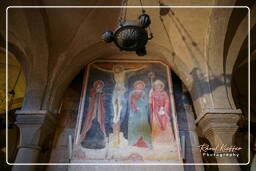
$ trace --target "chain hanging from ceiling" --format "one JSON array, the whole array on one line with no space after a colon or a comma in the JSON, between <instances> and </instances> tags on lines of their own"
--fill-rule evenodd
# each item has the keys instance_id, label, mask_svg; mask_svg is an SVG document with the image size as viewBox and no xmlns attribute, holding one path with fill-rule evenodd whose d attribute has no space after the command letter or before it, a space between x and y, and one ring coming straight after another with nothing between
<instances>
[{"instance_id":1,"label":"chain hanging from ceiling","mask_svg":"<svg viewBox=\"0 0 256 171\"><path fill-rule=\"evenodd\" d=\"M141 7L142 11L142 13L138 18L136 22L127 22L127 6L128 0L123 0L122 6L125 8L121 8L119 20L119 26L113 31L115 32L109 31L105 31L107 32L103 33L102 38L106 43L114 42L117 47L121 50L130 51L135 51L138 56L142 56L146 55L146 49L145 47L148 41L149 40L153 38L153 35L150 28L151 21L149 16L146 12L143 7L142 1L140 0Z\"/></svg>"},{"instance_id":2,"label":"chain hanging from ceiling","mask_svg":"<svg viewBox=\"0 0 256 171\"><path fill-rule=\"evenodd\" d=\"M16 93L15 90L19 79L21 74L21 69L20 69L16 79L13 87L8 93L11 97L10 96L10 101L8 105L9 110L13 109L12 108L13 102L14 102L14 98Z\"/></svg>"},{"instance_id":3,"label":"chain hanging from ceiling","mask_svg":"<svg viewBox=\"0 0 256 171\"><path fill-rule=\"evenodd\" d=\"M127 8L121 8L120 11L119 21L119 25L121 25L125 23L126 22L127 12ZM123 0L122 5L123 6L127 7L128 0Z\"/></svg>"}]
</instances>

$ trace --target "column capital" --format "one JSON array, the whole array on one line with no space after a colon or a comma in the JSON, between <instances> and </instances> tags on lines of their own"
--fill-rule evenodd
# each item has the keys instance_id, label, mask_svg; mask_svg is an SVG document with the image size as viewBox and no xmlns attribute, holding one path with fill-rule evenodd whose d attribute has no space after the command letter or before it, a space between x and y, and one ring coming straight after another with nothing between
<instances>
[{"instance_id":1,"label":"column capital","mask_svg":"<svg viewBox=\"0 0 256 171\"><path fill-rule=\"evenodd\" d=\"M28 124L36 125L40 125L46 122L49 122L49 124L56 124L56 114L52 112L45 110L17 110L16 113L16 124L19 125L30 125Z\"/></svg>"},{"instance_id":2,"label":"column capital","mask_svg":"<svg viewBox=\"0 0 256 171\"><path fill-rule=\"evenodd\" d=\"M212 147L216 147L220 145L225 145L232 146L234 145L233 138L238 128L237 122L239 121L242 112L240 110L226 109L208 109L210 110L205 110L205 113L199 118L197 120L198 127L203 137L207 138L210 143ZM218 163L237 163L237 158L233 157L225 157L221 158L218 157L216 158ZM225 166L223 165L219 165L219 170L222 171L231 170L236 171L240 171L240 167L236 165Z\"/></svg>"},{"instance_id":3,"label":"column capital","mask_svg":"<svg viewBox=\"0 0 256 171\"><path fill-rule=\"evenodd\" d=\"M47 137L54 132L56 124L56 114L48 111L46 110L20 110L16 111L16 120L15 124L19 127L20 131L20 143L18 147L21 148L31 148L40 150L43 143Z\"/></svg>"},{"instance_id":4,"label":"column capital","mask_svg":"<svg viewBox=\"0 0 256 171\"><path fill-rule=\"evenodd\" d=\"M213 108L206 108L204 109L203 109L201 113L198 116L195 122L197 123L203 119L206 115L211 114L217 114L215 115L221 114L219 115L228 114L232 114L241 115L242 113L243 112L239 109L231 109L225 108L227 109Z\"/></svg>"},{"instance_id":5,"label":"column capital","mask_svg":"<svg viewBox=\"0 0 256 171\"><path fill-rule=\"evenodd\" d=\"M235 110L220 109L216 110L211 110L204 114L205 115L199 119L201 120L197 120L198 127L200 130L201 134L209 140L212 144L213 145L220 144L218 143L232 144L232 139L238 128L237 122L238 122L241 116L241 114L240 110Z\"/></svg>"}]
</instances>

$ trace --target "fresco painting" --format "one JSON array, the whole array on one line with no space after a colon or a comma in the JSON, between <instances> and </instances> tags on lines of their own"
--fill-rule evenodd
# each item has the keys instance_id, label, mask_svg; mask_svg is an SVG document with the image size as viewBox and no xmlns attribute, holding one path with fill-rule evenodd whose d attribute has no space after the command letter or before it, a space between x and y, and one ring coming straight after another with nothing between
<instances>
[{"instance_id":1,"label":"fresco painting","mask_svg":"<svg viewBox=\"0 0 256 171\"><path fill-rule=\"evenodd\" d=\"M149 119L149 112L148 97L145 91L144 92L145 87L145 83L143 81L139 80L134 83L134 89L131 93L129 100L130 108L128 123L128 145L140 147L145 148L151 148L151 138L150 134L151 134Z\"/></svg>"},{"instance_id":2,"label":"fresco painting","mask_svg":"<svg viewBox=\"0 0 256 171\"><path fill-rule=\"evenodd\" d=\"M79 160L129 160L180 160L180 153L177 124L175 113L173 97L171 96L172 88L170 74L170 68L162 62L156 61L152 61L142 62L138 60L134 61L97 60L88 65L85 79L83 94L81 100L76 130L76 140L73 157Z\"/></svg>"},{"instance_id":3,"label":"fresco painting","mask_svg":"<svg viewBox=\"0 0 256 171\"><path fill-rule=\"evenodd\" d=\"M169 114L170 116L170 99L167 92L164 89L165 85L164 84L161 80L157 80L153 82L152 88L150 94L150 102L149 100L150 106L150 119L152 131L152 136L151 134L154 149L172 149L173 144L175 143L174 138L174 136L171 124Z\"/></svg>"},{"instance_id":4,"label":"fresco painting","mask_svg":"<svg viewBox=\"0 0 256 171\"><path fill-rule=\"evenodd\" d=\"M87 148L91 148L95 149L100 148L104 148L105 146L105 141L104 143L106 131L105 130L105 119L104 98L104 94L102 90L104 86L104 82L100 80L98 80L93 83L93 88L90 89L89 100L89 105L86 118L85 119L82 131L81 132L79 139L79 141L83 147ZM86 136L88 132L91 129L93 129L91 141L90 140L90 136Z\"/></svg>"}]
</instances>

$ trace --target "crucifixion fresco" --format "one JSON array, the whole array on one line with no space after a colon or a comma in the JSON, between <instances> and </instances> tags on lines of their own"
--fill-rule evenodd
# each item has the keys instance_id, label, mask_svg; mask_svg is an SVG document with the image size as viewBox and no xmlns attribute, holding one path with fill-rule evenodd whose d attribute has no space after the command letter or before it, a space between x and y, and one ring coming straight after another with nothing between
<instances>
[{"instance_id":1,"label":"crucifixion fresco","mask_svg":"<svg viewBox=\"0 0 256 171\"><path fill-rule=\"evenodd\" d=\"M77 123L76 140L75 147L84 153L84 160L97 159L144 160L178 160L180 156L177 123L175 113L174 101L172 95L172 88L169 67L158 61L149 61L145 62L137 61L129 61L99 60L88 65L84 87L84 91L78 119Z\"/></svg>"}]
</instances>

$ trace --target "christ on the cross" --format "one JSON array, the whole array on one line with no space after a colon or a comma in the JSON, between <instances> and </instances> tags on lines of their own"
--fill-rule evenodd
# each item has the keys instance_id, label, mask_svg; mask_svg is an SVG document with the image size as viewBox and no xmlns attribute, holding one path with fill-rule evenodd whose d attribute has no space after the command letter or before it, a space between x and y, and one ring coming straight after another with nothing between
<instances>
[{"instance_id":1,"label":"christ on the cross","mask_svg":"<svg viewBox=\"0 0 256 171\"><path fill-rule=\"evenodd\" d=\"M108 72L113 73L113 78L115 82L115 86L113 91L112 102L114 112L113 123L113 130L114 136L119 136L120 128L120 117L123 106L122 105L122 99L126 90L125 88L125 84L126 74L130 72L134 72L146 68L146 65L137 66L137 67L129 69L125 68L124 65L116 64L114 65L113 65L112 69L106 69L97 65L92 65L96 68L104 72Z\"/></svg>"}]
</instances>

